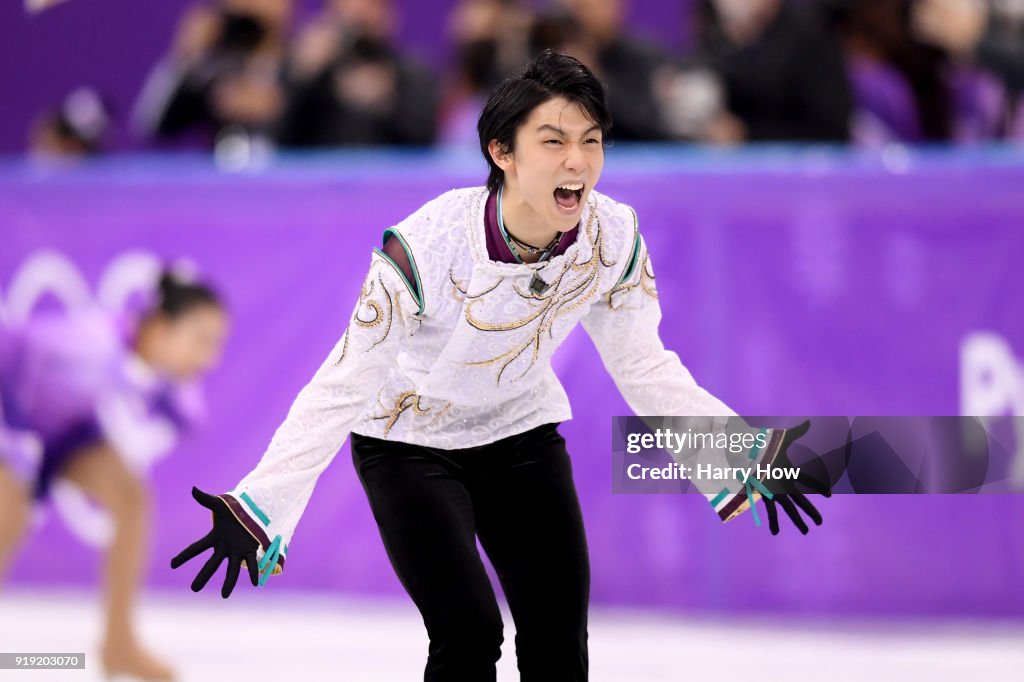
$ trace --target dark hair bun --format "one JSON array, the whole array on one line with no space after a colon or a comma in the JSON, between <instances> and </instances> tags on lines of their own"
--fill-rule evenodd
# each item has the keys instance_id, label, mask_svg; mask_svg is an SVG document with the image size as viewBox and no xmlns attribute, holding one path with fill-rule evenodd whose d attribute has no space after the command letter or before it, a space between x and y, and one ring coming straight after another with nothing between
<instances>
[{"instance_id":1,"label":"dark hair bun","mask_svg":"<svg viewBox=\"0 0 1024 682\"><path fill-rule=\"evenodd\" d=\"M199 307L206 306L223 307L220 298L212 288L205 284L188 280L172 269L166 268L161 273L157 284L158 299L154 307L154 312L162 313L173 319Z\"/></svg>"},{"instance_id":2,"label":"dark hair bun","mask_svg":"<svg viewBox=\"0 0 1024 682\"><path fill-rule=\"evenodd\" d=\"M158 288L161 293L173 291L178 284L178 280L171 270L163 270L159 278Z\"/></svg>"}]
</instances>

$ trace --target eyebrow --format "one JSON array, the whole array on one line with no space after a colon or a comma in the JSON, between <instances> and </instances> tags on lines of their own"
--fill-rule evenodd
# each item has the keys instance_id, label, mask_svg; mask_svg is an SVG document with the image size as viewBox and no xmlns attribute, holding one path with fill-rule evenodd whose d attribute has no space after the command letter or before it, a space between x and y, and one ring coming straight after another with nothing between
<instances>
[{"instance_id":1,"label":"eyebrow","mask_svg":"<svg viewBox=\"0 0 1024 682\"><path fill-rule=\"evenodd\" d=\"M549 124L543 124L537 128L537 132L541 132L545 130L549 130L563 137L567 137L563 130ZM599 124L594 124L583 133L584 136L600 128Z\"/></svg>"}]
</instances>

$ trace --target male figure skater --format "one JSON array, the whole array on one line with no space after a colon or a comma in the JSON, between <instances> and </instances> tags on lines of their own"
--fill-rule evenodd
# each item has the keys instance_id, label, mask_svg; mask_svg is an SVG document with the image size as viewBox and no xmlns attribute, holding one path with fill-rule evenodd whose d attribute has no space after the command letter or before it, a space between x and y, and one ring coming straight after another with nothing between
<instances>
[{"instance_id":1,"label":"male figure skater","mask_svg":"<svg viewBox=\"0 0 1024 682\"><path fill-rule=\"evenodd\" d=\"M283 569L293 533L319 475L352 432L353 459L396 573L422 614L430 639L425 681L493 682L503 636L499 609L475 542L478 537L499 577L515 621L518 664L523 682L588 679L587 621L589 566L584 529L565 445L556 425L572 416L566 396L550 365L551 355L578 322L583 324L632 410L638 415L733 415L725 405L696 384L675 353L665 349L658 335L660 312L652 267L633 209L597 192L610 120L601 84L579 60L547 51L494 91L479 119L480 144L490 169L486 187L454 190L443 194L385 233L383 250L376 250L348 328L310 383L302 390L257 467L230 492L214 497L194 488L193 496L214 513L214 530L171 560L175 568L210 547L215 551L191 586L200 591L226 557L230 565L221 595L229 596L244 561L254 584ZM772 433L773 454L787 443L785 430Z\"/></svg>"}]
</instances>

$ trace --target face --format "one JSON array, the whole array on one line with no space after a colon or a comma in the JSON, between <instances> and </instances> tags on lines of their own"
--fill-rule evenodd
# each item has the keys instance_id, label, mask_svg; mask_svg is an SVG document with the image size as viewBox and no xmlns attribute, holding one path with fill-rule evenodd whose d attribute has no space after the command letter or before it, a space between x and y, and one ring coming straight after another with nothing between
<instances>
[{"instance_id":1,"label":"face","mask_svg":"<svg viewBox=\"0 0 1024 682\"><path fill-rule=\"evenodd\" d=\"M396 19L390 0L332 0L331 5L334 12L347 24L355 27L360 31L379 38L387 38L394 32Z\"/></svg>"},{"instance_id":2,"label":"face","mask_svg":"<svg viewBox=\"0 0 1024 682\"><path fill-rule=\"evenodd\" d=\"M779 0L714 0L714 6L723 25L727 31L741 34L756 33L772 18L779 7Z\"/></svg>"},{"instance_id":3,"label":"face","mask_svg":"<svg viewBox=\"0 0 1024 682\"><path fill-rule=\"evenodd\" d=\"M602 131L577 105L559 97L547 101L534 109L517 131L512 152L502 151L493 139L490 146L491 155L505 174L505 197L524 206L528 219L564 232L576 225L590 192L596 184L603 168L604 154Z\"/></svg>"},{"instance_id":4,"label":"face","mask_svg":"<svg viewBox=\"0 0 1024 682\"><path fill-rule=\"evenodd\" d=\"M584 29L588 34L599 39L606 39L615 35L622 24L622 0L564 0L564 5L571 15Z\"/></svg>"},{"instance_id":5,"label":"face","mask_svg":"<svg viewBox=\"0 0 1024 682\"><path fill-rule=\"evenodd\" d=\"M153 356L154 365L180 380L194 379L207 372L217 364L227 335L228 322L225 314L220 308L210 305L204 305L192 309L173 319L160 317L153 321L153 335L157 348Z\"/></svg>"}]
</instances>

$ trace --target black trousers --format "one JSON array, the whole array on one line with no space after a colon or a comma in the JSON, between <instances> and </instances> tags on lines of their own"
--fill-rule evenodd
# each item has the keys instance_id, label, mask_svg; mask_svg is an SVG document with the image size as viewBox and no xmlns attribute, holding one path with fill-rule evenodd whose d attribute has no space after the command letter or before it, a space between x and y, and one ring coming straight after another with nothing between
<instances>
[{"instance_id":1,"label":"black trousers","mask_svg":"<svg viewBox=\"0 0 1024 682\"><path fill-rule=\"evenodd\" d=\"M504 628L495 595L477 548L478 537L501 582L516 628L516 653L522 682L586 682L588 675L587 622L590 576L586 540L568 454L556 424L549 424L482 446L451 451L352 435L353 459L395 571L422 615L430 640L425 682L494 682Z\"/></svg>"}]
</instances>

